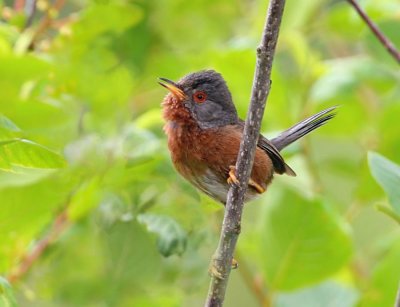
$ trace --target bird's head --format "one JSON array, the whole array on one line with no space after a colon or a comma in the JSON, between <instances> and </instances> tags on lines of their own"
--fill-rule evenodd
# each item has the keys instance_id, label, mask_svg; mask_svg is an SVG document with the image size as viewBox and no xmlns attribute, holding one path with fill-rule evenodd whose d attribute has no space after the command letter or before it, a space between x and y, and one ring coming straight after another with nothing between
<instances>
[{"instance_id":1,"label":"bird's head","mask_svg":"<svg viewBox=\"0 0 400 307\"><path fill-rule=\"evenodd\" d=\"M223 77L218 73L212 70L205 70L198 72L192 73L185 76L177 82L174 82L165 78L160 78L160 85L168 89L170 93L165 99L164 108L174 108L176 112L186 112L198 124L200 128L204 129L223 126L237 123L238 119L237 112L232 100L230 92Z\"/></svg>"}]
</instances>

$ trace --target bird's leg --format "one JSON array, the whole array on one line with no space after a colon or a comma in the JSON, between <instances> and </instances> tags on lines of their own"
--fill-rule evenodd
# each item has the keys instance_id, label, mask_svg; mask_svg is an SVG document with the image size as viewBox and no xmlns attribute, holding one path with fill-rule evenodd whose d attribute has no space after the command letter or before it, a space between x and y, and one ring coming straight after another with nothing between
<instances>
[{"instance_id":1,"label":"bird's leg","mask_svg":"<svg viewBox=\"0 0 400 307\"><path fill-rule=\"evenodd\" d=\"M234 184L238 185L239 183L239 182L235 174L236 170L235 166L230 166L229 169L230 169L229 173L229 177L227 179L228 184ZM260 185L250 178L248 184L255 189L256 189L257 192L261 194L265 192L265 189Z\"/></svg>"},{"instance_id":2,"label":"bird's leg","mask_svg":"<svg viewBox=\"0 0 400 307\"><path fill-rule=\"evenodd\" d=\"M265 192L265 189L260 185L250 178L249 181L249 185L254 188L255 188L257 192L261 194Z\"/></svg>"},{"instance_id":3,"label":"bird's leg","mask_svg":"<svg viewBox=\"0 0 400 307\"><path fill-rule=\"evenodd\" d=\"M239 180L237 178L235 174L236 170L235 166L231 166L233 165L229 166L230 171L229 172L229 177L227 179L228 184L234 184L238 185L239 184Z\"/></svg>"}]
</instances>

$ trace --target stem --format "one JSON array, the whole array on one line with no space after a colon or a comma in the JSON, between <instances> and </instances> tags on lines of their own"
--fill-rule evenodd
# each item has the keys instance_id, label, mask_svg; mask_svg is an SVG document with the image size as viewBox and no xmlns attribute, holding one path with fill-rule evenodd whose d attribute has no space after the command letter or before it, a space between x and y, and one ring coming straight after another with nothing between
<instances>
[{"instance_id":1,"label":"stem","mask_svg":"<svg viewBox=\"0 0 400 307\"><path fill-rule=\"evenodd\" d=\"M58 215L55 220L48 234L37 243L33 248L22 260L18 267L12 270L7 278L10 283L14 283L27 273L32 266L40 257L43 253L54 241L61 234L68 224L67 210L65 210Z\"/></svg>"},{"instance_id":2,"label":"stem","mask_svg":"<svg viewBox=\"0 0 400 307\"><path fill-rule=\"evenodd\" d=\"M279 32L280 25L284 8L285 0L270 0L266 21L260 45L257 49L257 58L256 67L252 90L250 107L245 124L243 135L236 165L236 176L240 183L231 187L228 193L226 207L224 215L219 243L212 261L212 275L208 294L205 306L222 306L224 299L229 277L233 255L238 237L241 227L241 219L244 201L244 197L246 192L251 171L260 130L261 123L267 99L270 89L270 78L274 54Z\"/></svg>"},{"instance_id":3,"label":"stem","mask_svg":"<svg viewBox=\"0 0 400 307\"><path fill-rule=\"evenodd\" d=\"M395 305L393 306L397 307L400 307L400 283L399 286L396 298Z\"/></svg>"},{"instance_id":4,"label":"stem","mask_svg":"<svg viewBox=\"0 0 400 307\"><path fill-rule=\"evenodd\" d=\"M362 9L359 5L356 0L347 0L355 9L360 16L365 22L374 34L382 44L398 63L400 64L400 53L396 48L394 44L385 36L377 26Z\"/></svg>"},{"instance_id":5,"label":"stem","mask_svg":"<svg viewBox=\"0 0 400 307\"><path fill-rule=\"evenodd\" d=\"M34 34L33 35L32 40L29 48L33 48L35 44L38 39L51 25L52 24L54 15L59 13L64 5L65 4L65 0L55 0L52 6L49 7L46 12L39 24Z\"/></svg>"}]
</instances>

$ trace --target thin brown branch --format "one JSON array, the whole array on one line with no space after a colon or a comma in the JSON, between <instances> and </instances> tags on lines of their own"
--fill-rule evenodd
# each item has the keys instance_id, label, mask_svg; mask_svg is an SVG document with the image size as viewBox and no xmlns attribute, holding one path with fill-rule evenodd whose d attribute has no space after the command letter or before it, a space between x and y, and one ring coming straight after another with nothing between
<instances>
[{"instance_id":1,"label":"thin brown branch","mask_svg":"<svg viewBox=\"0 0 400 307\"><path fill-rule=\"evenodd\" d=\"M399 286L396 298L395 305L393 306L397 307L400 307L400 283Z\"/></svg>"},{"instance_id":2,"label":"thin brown branch","mask_svg":"<svg viewBox=\"0 0 400 307\"><path fill-rule=\"evenodd\" d=\"M65 0L55 0L54 4L48 8L45 14L41 20L34 34L33 33L32 41L30 47L32 49L35 44L35 43L42 34L49 28L50 28L53 22L54 17L60 12L65 3Z\"/></svg>"},{"instance_id":3,"label":"thin brown branch","mask_svg":"<svg viewBox=\"0 0 400 307\"><path fill-rule=\"evenodd\" d=\"M14 3L14 10L18 12L23 11L23 10L25 6L25 0L15 0Z\"/></svg>"},{"instance_id":4,"label":"thin brown branch","mask_svg":"<svg viewBox=\"0 0 400 307\"><path fill-rule=\"evenodd\" d=\"M25 255L18 266L14 269L11 270L11 272L7 278L10 283L14 283L20 279L24 275L29 271L32 266L40 257L49 246L56 240L66 227L68 224L67 210L63 210L56 218L50 230L33 248L30 252Z\"/></svg>"},{"instance_id":5,"label":"thin brown branch","mask_svg":"<svg viewBox=\"0 0 400 307\"><path fill-rule=\"evenodd\" d=\"M347 0L354 8L360 16L365 22L377 38L387 50L400 65L400 53L396 48L394 44L386 37L378 27L369 17L363 10L359 5L356 0Z\"/></svg>"},{"instance_id":6,"label":"thin brown branch","mask_svg":"<svg viewBox=\"0 0 400 307\"><path fill-rule=\"evenodd\" d=\"M245 124L243 138L241 142L238 158L236 165L236 174L240 183L231 187L228 193L223 223L218 247L212 260L212 274L210 286L205 306L222 306L224 299L229 277L233 255L241 227L241 221L244 199L253 163L255 151L260 131L261 122L270 88L270 79L273 60L285 3L285 0L270 0L266 21L260 45L257 49L257 60L255 73L252 90L250 107Z\"/></svg>"}]
</instances>

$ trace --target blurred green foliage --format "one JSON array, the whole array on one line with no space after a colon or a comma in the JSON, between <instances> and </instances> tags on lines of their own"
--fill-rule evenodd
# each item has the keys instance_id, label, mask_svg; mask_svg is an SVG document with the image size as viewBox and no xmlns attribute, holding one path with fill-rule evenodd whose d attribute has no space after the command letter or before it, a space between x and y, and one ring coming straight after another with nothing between
<instances>
[{"instance_id":1,"label":"blurred green foliage","mask_svg":"<svg viewBox=\"0 0 400 307\"><path fill-rule=\"evenodd\" d=\"M241 117L245 117L253 76L256 49L264 21L267 2L259 0L244 1L118 0L37 2L37 10L30 20L32 0L14 1L0 1L0 235L0 274L11 279L13 290L5 279L0 279L0 306L16 306L14 295L21 306L201 306L205 298L209 281L207 267L218 241L222 207L197 192L179 177L171 165L162 128L160 103L166 93L156 82L158 76L176 79L195 70L212 68L222 73L230 88ZM385 191L393 205L393 212L399 213L398 169L400 146L400 73L397 65L345 1L287 1L272 76L273 84L262 128L268 137L325 107L340 104L339 114L332 122L284 152L287 162L299 173L297 178L278 176L266 194L245 209L242 231L238 245L239 269L232 274L226 298L226 306L258 306L269 300L276 306L393 306L400 275L400 231L397 222L374 208L377 203L387 209ZM400 47L400 3L394 0L363 0L361 5L395 43ZM25 273L20 267L31 259L44 237L50 241ZM378 151L393 162L375 154L370 155L371 176L368 165L367 150ZM385 190L380 189L373 176Z\"/></svg>"}]
</instances>

